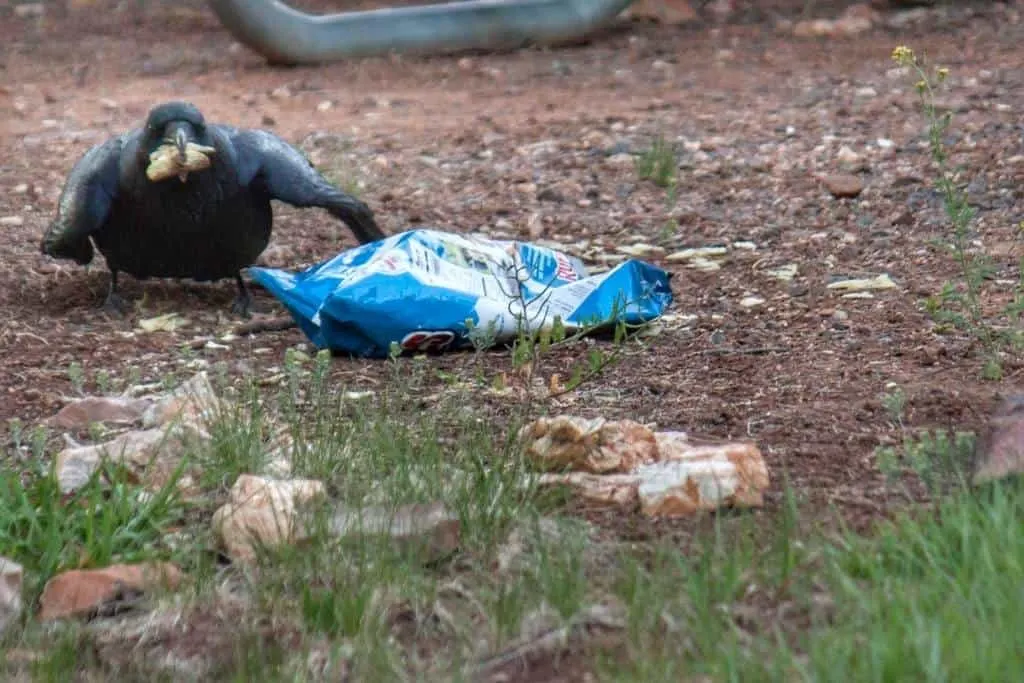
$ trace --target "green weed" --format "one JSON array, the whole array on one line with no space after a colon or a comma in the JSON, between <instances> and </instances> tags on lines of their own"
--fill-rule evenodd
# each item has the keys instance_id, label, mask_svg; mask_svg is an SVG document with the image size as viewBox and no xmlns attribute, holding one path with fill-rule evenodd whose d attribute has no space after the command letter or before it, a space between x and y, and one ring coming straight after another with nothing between
<instances>
[{"instance_id":1,"label":"green weed","mask_svg":"<svg viewBox=\"0 0 1024 683\"><path fill-rule=\"evenodd\" d=\"M991 258L972 244L971 225L976 213L959 181L959 174L950 167L949 155L944 139L952 121L952 112L940 110L936 102L936 90L948 79L949 71L946 67L931 67L909 47L901 46L894 49L892 57L895 62L912 71L927 127L929 149L937 174L935 185L942 197L944 210L953 230L941 244L953 256L959 271L959 281L946 283L938 294L925 300L925 310L941 325L949 325L967 331L981 346L985 354L982 377L992 380L1002 379L1001 352L1021 347L1021 332L1015 327L1021 313L1022 289L1017 286L1012 303L1003 309L1002 314L1010 319L1011 325L1000 328L986 313L984 299L986 284L995 273ZM1024 277L1023 269L1018 277Z\"/></svg>"}]
</instances>

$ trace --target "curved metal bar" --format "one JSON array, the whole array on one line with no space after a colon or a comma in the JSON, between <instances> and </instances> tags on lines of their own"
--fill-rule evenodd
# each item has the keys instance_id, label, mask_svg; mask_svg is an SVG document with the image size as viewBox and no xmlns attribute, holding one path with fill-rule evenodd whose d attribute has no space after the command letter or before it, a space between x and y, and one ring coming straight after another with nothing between
<instances>
[{"instance_id":1,"label":"curved metal bar","mask_svg":"<svg viewBox=\"0 0 1024 683\"><path fill-rule=\"evenodd\" d=\"M398 52L407 53L438 53L464 50L516 48L531 43L555 43L576 39L610 21L635 0L474 0L398 8L388 8L317 16L298 11L277 0L209 0L210 7L236 39L274 63L287 64L309 64Z\"/></svg>"}]
</instances>

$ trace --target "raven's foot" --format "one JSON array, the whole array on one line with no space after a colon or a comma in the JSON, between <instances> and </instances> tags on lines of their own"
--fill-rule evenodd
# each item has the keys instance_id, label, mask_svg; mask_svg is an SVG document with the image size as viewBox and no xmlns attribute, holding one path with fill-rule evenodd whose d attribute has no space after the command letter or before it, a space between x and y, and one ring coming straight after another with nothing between
<instances>
[{"instance_id":1,"label":"raven's foot","mask_svg":"<svg viewBox=\"0 0 1024 683\"><path fill-rule=\"evenodd\" d=\"M115 292L110 292L106 298L102 307L103 311L114 317L122 318L126 316L130 310L130 306L127 301Z\"/></svg>"},{"instance_id":2,"label":"raven's foot","mask_svg":"<svg viewBox=\"0 0 1024 683\"><path fill-rule=\"evenodd\" d=\"M233 302L231 310L233 314L246 319L251 318L251 307L253 302L253 298L240 273L236 274L236 284L239 292Z\"/></svg>"},{"instance_id":3,"label":"raven's foot","mask_svg":"<svg viewBox=\"0 0 1024 683\"><path fill-rule=\"evenodd\" d=\"M251 309L253 301L253 298L249 292L245 291L238 294L233 301L231 309L232 314L248 319L252 317Z\"/></svg>"}]
</instances>

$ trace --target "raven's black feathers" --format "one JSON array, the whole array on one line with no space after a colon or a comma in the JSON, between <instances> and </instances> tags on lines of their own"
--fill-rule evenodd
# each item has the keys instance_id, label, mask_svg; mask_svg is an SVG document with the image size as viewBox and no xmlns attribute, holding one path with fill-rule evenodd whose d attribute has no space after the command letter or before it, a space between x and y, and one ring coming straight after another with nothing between
<instances>
[{"instance_id":1,"label":"raven's black feathers","mask_svg":"<svg viewBox=\"0 0 1024 683\"><path fill-rule=\"evenodd\" d=\"M347 224L362 244L384 238L368 205L332 186L295 147L270 132L206 123L200 111L188 103L170 102L152 109L144 126L91 148L72 169L59 200L57 215L41 241L42 253L86 264L93 259L93 245L103 255L112 274L109 304L117 306L116 274L123 271L137 278L168 277L208 281L237 276L240 270L254 263L269 242L272 226L271 200L276 199L298 207L321 207ZM153 182L145 176L150 153L184 129L190 142L214 148L209 169L190 172L182 182L175 178ZM235 309L246 314L249 296L239 277L240 292Z\"/></svg>"}]
</instances>

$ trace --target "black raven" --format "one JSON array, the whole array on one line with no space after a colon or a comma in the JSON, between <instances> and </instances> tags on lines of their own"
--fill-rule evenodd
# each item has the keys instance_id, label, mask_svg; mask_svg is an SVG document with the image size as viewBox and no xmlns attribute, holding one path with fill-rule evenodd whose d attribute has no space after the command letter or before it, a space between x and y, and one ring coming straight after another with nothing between
<instances>
[{"instance_id":1,"label":"black raven","mask_svg":"<svg viewBox=\"0 0 1024 683\"><path fill-rule=\"evenodd\" d=\"M95 247L103 254L112 276L104 308L119 313L125 308L116 288L119 271L137 278L162 277L212 281L234 276L240 290L231 311L248 317L251 297L239 271L253 263L268 244L272 228L271 200L275 199L297 207L322 207L347 224L361 244L384 238L368 205L331 185L298 149L270 132L207 123L196 106L186 102L166 102L151 109L144 126L90 148L72 169L59 200L56 216L41 241L41 253L85 265L92 261Z\"/></svg>"}]
</instances>

